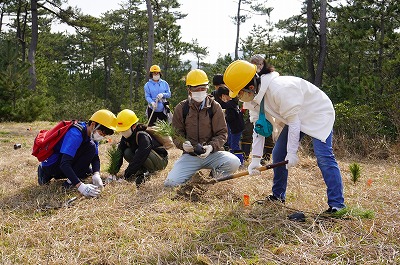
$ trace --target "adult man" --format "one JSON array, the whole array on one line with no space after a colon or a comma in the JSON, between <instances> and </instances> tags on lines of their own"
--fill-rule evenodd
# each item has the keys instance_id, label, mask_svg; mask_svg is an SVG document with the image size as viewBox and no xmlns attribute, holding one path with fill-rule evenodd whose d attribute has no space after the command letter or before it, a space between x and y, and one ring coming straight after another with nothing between
<instances>
[{"instance_id":1,"label":"adult man","mask_svg":"<svg viewBox=\"0 0 400 265\"><path fill-rule=\"evenodd\" d=\"M212 177L222 176L231 174L237 170L241 164L239 159L234 154L224 151L220 151L227 138L227 128L223 112L221 106L215 102L211 97L207 95L208 84L209 80L205 72L199 69L196 69L189 72L186 78L186 82L189 98L180 102L175 108L172 123L177 135L174 138L174 142L177 148L183 149L183 154L175 163L172 169L169 173L164 183L165 186L176 186L185 183L200 169L212 169Z\"/></svg>"},{"instance_id":2,"label":"adult man","mask_svg":"<svg viewBox=\"0 0 400 265\"><path fill-rule=\"evenodd\" d=\"M113 135L116 123L116 116L109 110L102 109L94 113L91 117L88 123L80 122L76 126L72 126L54 148L54 153L39 165L38 170L38 181L39 185L44 185L50 182L51 178L60 179L68 178L63 186L67 187L74 186L85 196L90 197L97 197L100 193L100 189L104 186L100 174L100 161L98 153L98 141L102 140L107 135ZM86 184L81 181L90 175L92 175L92 180L93 184Z\"/></svg>"},{"instance_id":3,"label":"adult man","mask_svg":"<svg viewBox=\"0 0 400 265\"><path fill-rule=\"evenodd\" d=\"M306 134L312 137L313 146L317 161L327 187L327 193L329 209L325 212L330 213L335 212L345 207L341 174L333 153L332 144L333 125L335 118L335 112L331 101L325 93L316 86L301 78L290 76L280 76L272 66L267 66L268 71L260 77L256 74L258 66L242 60L237 60L230 64L224 74L224 80L231 92L231 96L237 96L241 101L250 103L249 109L260 111L260 103L264 99L264 111L268 120L273 124L275 133L280 127L281 131L273 149L272 155L274 163L288 159L288 166L274 168L274 175L272 193L267 199L285 202L288 174L288 168L295 166L299 159L297 155L300 140ZM263 154L263 147L260 141L253 141L252 148L252 160L247 170L252 174L259 174L258 168Z\"/></svg>"}]
</instances>

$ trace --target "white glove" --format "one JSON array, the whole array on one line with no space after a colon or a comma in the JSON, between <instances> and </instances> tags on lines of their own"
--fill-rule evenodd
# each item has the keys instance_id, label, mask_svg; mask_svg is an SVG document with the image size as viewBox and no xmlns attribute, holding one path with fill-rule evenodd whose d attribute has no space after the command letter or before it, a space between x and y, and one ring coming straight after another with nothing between
<instances>
[{"instance_id":1,"label":"white glove","mask_svg":"<svg viewBox=\"0 0 400 265\"><path fill-rule=\"evenodd\" d=\"M153 102L151 103L152 109L156 109L157 107L157 103L155 102Z\"/></svg>"},{"instance_id":2,"label":"white glove","mask_svg":"<svg viewBox=\"0 0 400 265\"><path fill-rule=\"evenodd\" d=\"M117 180L117 177L114 175L110 175L106 178L105 182L108 184L112 182Z\"/></svg>"},{"instance_id":3,"label":"white glove","mask_svg":"<svg viewBox=\"0 0 400 265\"><path fill-rule=\"evenodd\" d=\"M79 187L78 186L78 191L83 195L86 197L96 197L100 194L100 190L97 187L97 186L91 184L87 184L81 183Z\"/></svg>"},{"instance_id":4,"label":"white glove","mask_svg":"<svg viewBox=\"0 0 400 265\"><path fill-rule=\"evenodd\" d=\"M204 153L200 155L199 156L199 157L204 159L204 158L208 157L211 152L213 151L213 147L210 145L206 145L202 147L205 149L205 153Z\"/></svg>"},{"instance_id":5,"label":"white glove","mask_svg":"<svg viewBox=\"0 0 400 265\"><path fill-rule=\"evenodd\" d=\"M188 152L189 153L194 152L194 149L191 143L189 142L191 141L186 141L183 143L183 147L184 151Z\"/></svg>"},{"instance_id":6,"label":"white glove","mask_svg":"<svg viewBox=\"0 0 400 265\"><path fill-rule=\"evenodd\" d=\"M299 159L296 153L287 153L286 158L285 156L285 160L288 160L288 164L286 164L286 169L290 169L289 168L294 166L298 163Z\"/></svg>"},{"instance_id":7,"label":"white glove","mask_svg":"<svg viewBox=\"0 0 400 265\"><path fill-rule=\"evenodd\" d=\"M254 176L255 175L259 175L262 173L256 169L262 166L260 163L261 161L261 156L260 158L256 157L258 158L253 157L251 162L248 167L248 171L250 175Z\"/></svg>"},{"instance_id":8,"label":"white glove","mask_svg":"<svg viewBox=\"0 0 400 265\"><path fill-rule=\"evenodd\" d=\"M164 95L162 94L164 93L160 93L157 95L157 99L160 100L162 99Z\"/></svg>"},{"instance_id":9,"label":"white glove","mask_svg":"<svg viewBox=\"0 0 400 265\"><path fill-rule=\"evenodd\" d=\"M102 189L104 186L103 182L100 176L100 173L99 172L95 172L92 177L93 186L94 185L98 187L98 188Z\"/></svg>"}]
</instances>

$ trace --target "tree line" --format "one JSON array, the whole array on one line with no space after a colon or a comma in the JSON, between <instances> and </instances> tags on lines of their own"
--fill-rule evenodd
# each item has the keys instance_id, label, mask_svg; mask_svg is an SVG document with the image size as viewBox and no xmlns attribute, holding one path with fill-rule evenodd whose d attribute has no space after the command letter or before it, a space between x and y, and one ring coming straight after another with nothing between
<instances>
[{"instance_id":1,"label":"tree line","mask_svg":"<svg viewBox=\"0 0 400 265\"><path fill-rule=\"evenodd\" d=\"M392 0L349 0L345 1L305 0L299 14L272 24L269 16L275 11L268 7L268 1L256 1L240 0L231 4L237 6L237 13L232 15L232 21L237 27L235 57L229 54L221 55L212 65L201 61L208 55L208 47L201 47L196 38L189 43L182 41L179 23L186 15L180 12L179 0L125 0L119 9L107 12L99 18L82 14L80 10L70 6L62 9L63 0L3 0L0 5L0 121L13 121L56 120L72 118L86 119L98 108L107 108L114 112L127 108L134 110L144 120L145 103L142 87L148 78L148 69L151 64L159 64L163 73L163 78L169 82L173 96L170 102L172 106L187 96L184 77L191 68L191 62L182 60L181 56L190 52L196 57L197 68L202 68L210 77L223 71L235 59L247 59L255 53L263 54L281 75L293 75L305 78L320 87L334 101L337 117L334 132L348 139L384 139L388 141L397 141L400 131L400 101L399 97L400 55L398 51L400 20L400 2ZM265 23L256 26L246 36L239 30L250 14L265 17ZM51 31L54 20L75 27L75 33ZM276 35L277 30L285 34Z\"/></svg>"}]
</instances>

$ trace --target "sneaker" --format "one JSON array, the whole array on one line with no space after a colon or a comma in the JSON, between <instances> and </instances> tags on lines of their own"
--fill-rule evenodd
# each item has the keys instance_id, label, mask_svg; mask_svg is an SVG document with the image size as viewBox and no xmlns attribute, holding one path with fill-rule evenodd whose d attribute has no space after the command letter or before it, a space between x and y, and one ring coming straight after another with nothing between
<instances>
[{"instance_id":1,"label":"sneaker","mask_svg":"<svg viewBox=\"0 0 400 265\"><path fill-rule=\"evenodd\" d=\"M277 197L273 195L270 195L266 197L266 200L269 201L273 202L274 201L278 201L282 203L285 203L285 200L278 198Z\"/></svg>"},{"instance_id":2,"label":"sneaker","mask_svg":"<svg viewBox=\"0 0 400 265\"><path fill-rule=\"evenodd\" d=\"M323 213L328 214L333 214L339 211L340 210L341 210L340 208L329 206L329 208Z\"/></svg>"},{"instance_id":3,"label":"sneaker","mask_svg":"<svg viewBox=\"0 0 400 265\"><path fill-rule=\"evenodd\" d=\"M38 184L41 186L49 183L51 178L46 175L43 170L41 165L39 165L38 168L37 173L38 171Z\"/></svg>"}]
</instances>

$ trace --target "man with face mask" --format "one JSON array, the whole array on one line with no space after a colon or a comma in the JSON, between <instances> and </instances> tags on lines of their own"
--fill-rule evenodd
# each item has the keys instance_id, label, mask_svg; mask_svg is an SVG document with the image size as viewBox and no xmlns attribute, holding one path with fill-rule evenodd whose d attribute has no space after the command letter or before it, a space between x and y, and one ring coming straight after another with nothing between
<instances>
[{"instance_id":1,"label":"man with face mask","mask_svg":"<svg viewBox=\"0 0 400 265\"><path fill-rule=\"evenodd\" d=\"M168 116L169 108L167 105L167 99L171 97L171 93L169 85L165 80L161 79L162 74L159 65L151 65L149 72L149 78L148 82L144 85L145 98L148 103L147 112L147 117L150 119L148 125L152 127L157 120L161 120L168 121Z\"/></svg>"},{"instance_id":2,"label":"man with face mask","mask_svg":"<svg viewBox=\"0 0 400 265\"><path fill-rule=\"evenodd\" d=\"M102 140L104 136L113 134L116 126L116 116L109 110L102 109L94 113L88 122L78 122L78 124L70 128L65 135L57 144L54 148L54 153L39 165L38 170L38 181L39 185L44 185L50 182L51 178L58 179L68 179L64 182L63 186L67 188L75 186L85 197L97 197L100 193L101 188L103 188L103 182L100 176L100 161L98 153L98 142ZM92 174L92 184L86 184L82 181Z\"/></svg>"},{"instance_id":3,"label":"man with face mask","mask_svg":"<svg viewBox=\"0 0 400 265\"><path fill-rule=\"evenodd\" d=\"M344 201L342 177L333 153L332 142L333 128L335 113L332 102L324 92L314 85L303 79L291 76L280 76L272 66L265 66L265 73L259 77L257 73L257 65L241 60L237 60L229 65L224 74L224 80L231 92L232 97L236 96L242 101L246 102L246 107L255 113L260 112L260 103L264 102L263 106L266 117L273 126L276 138L276 142L272 152L273 163L287 160L288 164L284 167L274 168L274 176L272 190L272 195L268 196L268 200L285 202L288 176L288 169L296 165L299 159L297 153L300 141L305 134L311 136L318 165L327 187L328 207L327 213L333 213L345 207ZM260 174L257 168L261 166L260 162L263 150L261 141L253 141L252 148L252 160L247 170L252 174ZM254 121L259 117L254 117Z\"/></svg>"},{"instance_id":4,"label":"man with face mask","mask_svg":"<svg viewBox=\"0 0 400 265\"><path fill-rule=\"evenodd\" d=\"M175 108L172 123L176 133L174 140L176 147L183 150L183 154L175 163L172 169L169 173L164 183L165 186L175 186L183 184L191 178L195 173L201 169L211 169L213 177L229 175L235 172L241 164L239 159L233 154L229 152L223 151L223 146L227 139L227 128L223 112L221 106L217 103L207 93L209 80L205 72L199 69L196 69L189 72L186 78L186 84L189 96L188 98L180 102ZM187 108L187 112L185 115L185 108Z\"/></svg>"}]
</instances>

